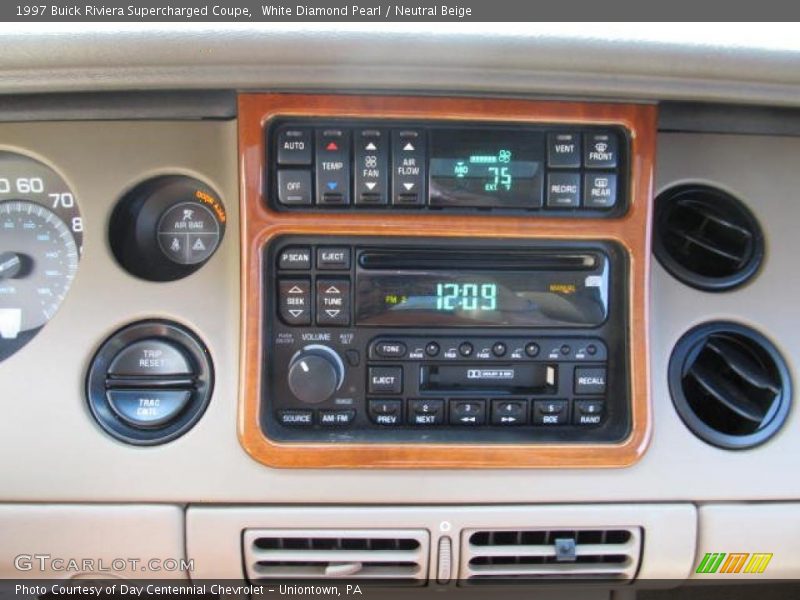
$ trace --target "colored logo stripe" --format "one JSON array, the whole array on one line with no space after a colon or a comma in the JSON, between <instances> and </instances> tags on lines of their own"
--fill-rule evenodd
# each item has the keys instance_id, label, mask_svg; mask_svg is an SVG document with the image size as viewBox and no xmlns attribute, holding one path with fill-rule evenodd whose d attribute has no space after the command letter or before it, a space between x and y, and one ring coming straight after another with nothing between
<instances>
[{"instance_id":1,"label":"colored logo stripe","mask_svg":"<svg viewBox=\"0 0 800 600\"><path fill-rule=\"evenodd\" d=\"M763 573L766 569L773 556L773 553L753 553L744 571L746 573Z\"/></svg>"},{"instance_id":2,"label":"colored logo stripe","mask_svg":"<svg viewBox=\"0 0 800 600\"><path fill-rule=\"evenodd\" d=\"M702 574L737 574L741 573L752 574L759 574L765 571L773 556L773 553L756 553L752 554L746 553L706 553L697 568L695 573Z\"/></svg>"},{"instance_id":3,"label":"colored logo stripe","mask_svg":"<svg viewBox=\"0 0 800 600\"><path fill-rule=\"evenodd\" d=\"M707 574L716 573L719 567L726 555L726 553L707 553L697 568L696 573Z\"/></svg>"},{"instance_id":4,"label":"colored logo stripe","mask_svg":"<svg viewBox=\"0 0 800 600\"><path fill-rule=\"evenodd\" d=\"M719 572L728 574L739 573L744 566L746 561L749 556L749 553L730 553L721 568Z\"/></svg>"}]
</instances>

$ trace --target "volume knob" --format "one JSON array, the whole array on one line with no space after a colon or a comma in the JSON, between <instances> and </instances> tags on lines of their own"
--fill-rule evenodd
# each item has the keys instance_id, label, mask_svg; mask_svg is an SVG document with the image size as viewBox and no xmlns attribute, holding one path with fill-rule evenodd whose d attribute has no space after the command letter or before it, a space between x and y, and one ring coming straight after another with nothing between
<instances>
[{"instance_id":1,"label":"volume knob","mask_svg":"<svg viewBox=\"0 0 800 600\"><path fill-rule=\"evenodd\" d=\"M298 352L291 360L288 371L288 386L296 398L305 403L316 404L323 402L332 396L342 384L344 376L344 366L338 354L329 347L320 345L310 345Z\"/></svg>"}]
</instances>

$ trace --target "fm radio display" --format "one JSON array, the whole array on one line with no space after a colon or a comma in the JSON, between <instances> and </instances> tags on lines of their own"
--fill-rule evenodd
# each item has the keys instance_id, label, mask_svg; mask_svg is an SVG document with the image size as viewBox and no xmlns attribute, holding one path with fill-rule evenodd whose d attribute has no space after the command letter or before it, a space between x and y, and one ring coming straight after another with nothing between
<instances>
[{"instance_id":1,"label":"fm radio display","mask_svg":"<svg viewBox=\"0 0 800 600\"><path fill-rule=\"evenodd\" d=\"M542 201L542 177L544 140L542 132L482 128L478 129L436 129L431 132L430 155L430 206L498 206L532 208L540 206Z\"/></svg>"},{"instance_id":2,"label":"fm radio display","mask_svg":"<svg viewBox=\"0 0 800 600\"><path fill-rule=\"evenodd\" d=\"M358 325L435 326L597 326L605 320L607 312L607 273L591 275L584 273L525 272L433 271L398 271L390 272L362 271L357 279L356 320Z\"/></svg>"}]
</instances>

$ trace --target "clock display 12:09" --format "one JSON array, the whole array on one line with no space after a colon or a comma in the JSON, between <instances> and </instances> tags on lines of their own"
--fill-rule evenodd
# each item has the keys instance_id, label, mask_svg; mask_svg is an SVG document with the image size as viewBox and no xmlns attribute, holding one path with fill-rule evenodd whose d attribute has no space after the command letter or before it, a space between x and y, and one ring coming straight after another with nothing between
<instances>
[{"instance_id":1,"label":"clock display 12:09","mask_svg":"<svg viewBox=\"0 0 800 600\"><path fill-rule=\"evenodd\" d=\"M497 284L482 282L467 283L437 282L435 285L436 311L452 311L456 310L473 311L495 311L497 307Z\"/></svg>"}]
</instances>

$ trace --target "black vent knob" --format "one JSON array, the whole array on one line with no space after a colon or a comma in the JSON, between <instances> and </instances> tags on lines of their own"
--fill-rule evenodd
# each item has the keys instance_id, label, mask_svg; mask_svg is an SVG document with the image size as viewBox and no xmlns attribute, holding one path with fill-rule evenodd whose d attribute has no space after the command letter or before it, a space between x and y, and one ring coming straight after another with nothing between
<instances>
[{"instance_id":1,"label":"black vent knob","mask_svg":"<svg viewBox=\"0 0 800 600\"><path fill-rule=\"evenodd\" d=\"M786 419L791 399L791 386L787 368L776 348L762 335L751 329L735 323L716 322L702 325L686 333L677 344L670 361L669 374L670 391L678 413L692 432L705 441L722 448L733 449L747 448L763 443L776 433Z\"/></svg>"},{"instance_id":2,"label":"black vent knob","mask_svg":"<svg viewBox=\"0 0 800 600\"><path fill-rule=\"evenodd\" d=\"M664 268L682 282L698 289L709 291L723 291L742 285L757 272L764 254L764 238L757 220L743 203L726 192L709 186L692 184L673 187L663 192L656 198L653 249L656 257Z\"/></svg>"}]
</instances>

